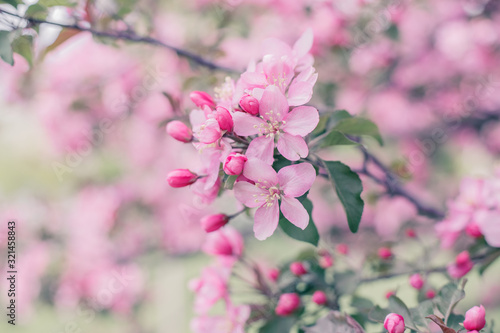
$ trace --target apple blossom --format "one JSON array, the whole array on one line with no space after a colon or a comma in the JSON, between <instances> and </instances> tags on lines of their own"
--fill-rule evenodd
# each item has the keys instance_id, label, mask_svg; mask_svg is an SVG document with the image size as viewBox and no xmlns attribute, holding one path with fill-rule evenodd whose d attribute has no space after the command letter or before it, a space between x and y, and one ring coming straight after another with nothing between
<instances>
[{"instance_id":1,"label":"apple blossom","mask_svg":"<svg viewBox=\"0 0 500 333\"><path fill-rule=\"evenodd\" d=\"M199 177L198 175L194 173L187 169L178 169L172 171L167 174L167 180L170 186L175 188L184 187L193 184Z\"/></svg>"},{"instance_id":2,"label":"apple blossom","mask_svg":"<svg viewBox=\"0 0 500 333\"><path fill-rule=\"evenodd\" d=\"M218 230L229 222L229 218L230 217L225 214L216 214L212 215L209 215L202 218L200 222L203 228L206 232L212 232Z\"/></svg>"},{"instance_id":3,"label":"apple blossom","mask_svg":"<svg viewBox=\"0 0 500 333\"><path fill-rule=\"evenodd\" d=\"M225 256L238 257L242 255L243 249L243 238L239 232L231 226L226 227L218 230L208 234L205 242L202 248L205 253L218 256Z\"/></svg>"},{"instance_id":4,"label":"apple blossom","mask_svg":"<svg viewBox=\"0 0 500 333\"><path fill-rule=\"evenodd\" d=\"M302 262L294 262L290 264L290 270L293 274L297 276L301 276L307 274L307 270L304 266Z\"/></svg>"},{"instance_id":5,"label":"apple blossom","mask_svg":"<svg viewBox=\"0 0 500 333\"><path fill-rule=\"evenodd\" d=\"M254 116L258 115L259 111L259 101L254 97L250 95L246 94L240 99L239 104L240 108L251 115Z\"/></svg>"},{"instance_id":6,"label":"apple blossom","mask_svg":"<svg viewBox=\"0 0 500 333\"><path fill-rule=\"evenodd\" d=\"M400 315L395 313L391 313L386 316L386 317L384 321L384 328L388 330L388 333L403 333L405 330L405 325L404 318Z\"/></svg>"},{"instance_id":7,"label":"apple blossom","mask_svg":"<svg viewBox=\"0 0 500 333\"><path fill-rule=\"evenodd\" d=\"M312 296L312 302L313 302L319 305L323 305L327 303L328 300L326 295L323 291L319 291L319 289L317 292L316 290Z\"/></svg>"},{"instance_id":8,"label":"apple blossom","mask_svg":"<svg viewBox=\"0 0 500 333\"><path fill-rule=\"evenodd\" d=\"M208 93L201 91L194 91L190 93L190 97L194 104L201 108L202 107L206 105L207 106L211 108L215 107L215 104L212 98Z\"/></svg>"},{"instance_id":9,"label":"apple blossom","mask_svg":"<svg viewBox=\"0 0 500 333\"><path fill-rule=\"evenodd\" d=\"M416 289L419 290L423 287L424 283L424 281L421 275L417 273L410 276L409 281L411 286Z\"/></svg>"},{"instance_id":10,"label":"apple blossom","mask_svg":"<svg viewBox=\"0 0 500 333\"><path fill-rule=\"evenodd\" d=\"M234 153L234 152L229 154L224 162L224 164L223 169L226 174L231 175L238 175L242 173L245 164L248 159L245 155L238 153Z\"/></svg>"},{"instance_id":11,"label":"apple blossom","mask_svg":"<svg viewBox=\"0 0 500 333\"><path fill-rule=\"evenodd\" d=\"M449 275L453 278L458 279L464 276L473 268L474 264L471 259L468 251L464 251L462 252L456 256L455 262L452 264L448 265L447 270Z\"/></svg>"},{"instance_id":12,"label":"apple blossom","mask_svg":"<svg viewBox=\"0 0 500 333\"><path fill-rule=\"evenodd\" d=\"M169 135L173 138L177 140L182 142L187 143L192 141L193 135L191 129L181 121L174 120L174 121L169 122L166 127L166 130Z\"/></svg>"},{"instance_id":13,"label":"apple blossom","mask_svg":"<svg viewBox=\"0 0 500 333\"><path fill-rule=\"evenodd\" d=\"M476 330L479 331L484 328L485 324L486 324L485 317L485 310L484 308L481 304L479 307L475 306L468 310L465 315L465 319L463 323L464 328L470 331Z\"/></svg>"},{"instance_id":14,"label":"apple blossom","mask_svg":"<svg viewBox=\"0 0 500 333\"><path fill-rule=\"evenodd\" d=\"M287 293L280 295L277 306L276 305L275 311L278 316L288 316L292 314L300 305L300 298L298 294L294 293Z\"/></svg>"}]
</instances>

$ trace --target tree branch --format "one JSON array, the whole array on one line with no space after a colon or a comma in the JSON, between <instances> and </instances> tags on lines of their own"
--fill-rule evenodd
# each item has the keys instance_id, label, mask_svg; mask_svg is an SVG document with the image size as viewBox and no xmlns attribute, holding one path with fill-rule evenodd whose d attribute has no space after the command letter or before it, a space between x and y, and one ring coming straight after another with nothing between
<instances>
[{"instance_id":1,"label":"tree branch","mask_svg":"<svg viewBox=\"0 0 500 333\"><path fill-rule=\"evenodd\" d=\"M230 73L240 73L233 69L219 65L205 59L198 55L191 52L165 43L151 37L141 36L138 35L133 32L125 31L101 31L86 27L81 26L77 23L73 24L66 24L29 17L24 17L14 13L1 9L0 12L1 13L26 21L28 27L34 25L47 24L67 29L71 29L91 33L95 36L140 43L144 43L165 48L175 52L179 56L188 59L197 64L212 70L218 70Z\"/></svg>"}]
</instances>

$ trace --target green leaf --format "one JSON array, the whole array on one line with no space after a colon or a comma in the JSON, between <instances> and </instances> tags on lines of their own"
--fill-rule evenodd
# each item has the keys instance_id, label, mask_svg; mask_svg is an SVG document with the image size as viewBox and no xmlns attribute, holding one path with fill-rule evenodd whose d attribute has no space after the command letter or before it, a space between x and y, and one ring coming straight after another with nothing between
<instances>
[{"instance_id":1,"label":"green leaf","mask_svg":"<svg viewBox=\"0 0 500 333\"><path fill-rule=\"evenodd\" d=\"M299 228L294 225L284 217L282 213L280 213L280 217L279 224L280 228L289 236L297 240L309 243L315 246L317 246L319 242L319 234L317 229L312 218L312 211L313 207L312 203L308 198L303 197L299 199L307 211L309 215L309 222L307 227L303 230Z\"/></svg>"},{"instance_id":2,"label":"green leaf","mask_svg":"<svg viewBox=\"0 0 500 333\"><path fill-rule=\"evenodd\" d=\"M327 112L320 115L320 119L316 127L310 135L314 138L327 132L339 122L343 119L351 118L352 117L347 111L343 110L338 110L333 112Z\"/></svg>"},{"instance_id":3,"label":"green leaf","mask_svg":"<svg viewBox=\"0 0 500 333\"><path fill-rule=\"evenodd\" d=\"M354 295L351 300L351 306L357 309L358 311L363 312L367 312L371 310L374 306L373 302L370 300L366 298Z\"/></svg>"},{"instance_id":4,"label":"green leaf","mask_svg":"<svg viewBox=\"0 0 500 333\"><path fill-rule=\"evenodd\" d=\"M359 285L360 277L353 271L347 271L343 272L335 272L333 276L334 280L334 287L337 295L348 294L352 294L356 290Z\"/></svg>"},{"instance_id":5,"label":"green leaf","mask_svg":"<svg viewBox=\"0 0 500 333\"><path fill-rule=\"evenodd\" d=\"M459 325L464 322L465 318L464 315L460 315L452 313L449 317L447 323L448 327L452 328L458 331L458 330L463 329L463 326Z\"/></svg>"},{"instance_id":6,"label":"green leaf","mask_svg":"<svg viewBox=\"0 0 500 333\"><path fill-rule=\"evenodd\" d=\"M0 0L0 4L3 3L9 4L15 8L17 8L17 5L20 3L16 0Z\"/></svg>"},{"instance_id":7,"label":"green leaf","mask_svg":"<svg viewBox=\"0 0 500 333\"><path fill-rule=\"evenodd\" d=\"M389 299L389 310L394 313L396 313L402 316L403 316L405 323L406 326L412 329L417 330L414 322L410 312L408 308L403 301L393 294Z\"/></svg>"},{"instance_id":8,"label":"green leaf","mask_svg":"<svg viewBox=\"0 0 500 333\"><path fill-rule=\"evenodd\" d=\"M350 118L342 119L333 129L347 135L362 136L368 136L374 138L381 145L383 145L383 140L381 136L378 128L376 124L371 121L367 119L361 118Z\"/></svg>"},{"instance_id":9,"label":"green leaf","mask_svg":"<svg viewBox=\"0 0 500 333\"><path fill-rule=\"evenodd\" d=\"M346 165L338 161L322 161L327 171L328 175L345 210L350 230L354 233L357 232L363 211L364 203L360 196L363 189L361 180L358 175L354 172Z\"/></svg>"},{"instance_id":10,"label":"green leaf","mask_svg":"<svg viewBox=\"0 0 500 333\"><path fill-rule=\"evenodd\" d=\"M433 314L434 312L434 308L432 300L425 300L418 305L418 307L410 309L410 312L413 319L415 323L419 326L427 328L428 327L426 317Z\"/></svg>"},{"instance_id":11,"label":"green leaf","mask_svg":"<svg viewBox=\"0 0 500 333\"><path fill-rule=\"evenodd\" d=\"M14 65L13 54L13 53L10 40L10 32L6 31L0 31L0 58L4 61L12 66Z\"/></svg>"},{"instance_id":12,"label":"green leaf","mask_svg":"<svg viewBox=\"0 0 500 333\"><path fill-rule=\"evenodd\" d=\"M22 56L26 59L30 66L32 66L33 62L33 36L24 35L15 39L12 43L12 50L16 53L20 54Z\"/></svg>"},{"instance_id":13,"label":"green leaf","mask_svg":"<svg viewBox=\"0 0 500 333\"><path fill-rule=\"evenodd\" d=\"M389 310L381 308L379 305L376 306L370 310L369 315L369 319L375 322L383 323L386 317L390 312Z\"/></svg>"},{"instance_id":14,"label":"green leaf","mask_svg":"<svg viewBox=\"0 0 500 333\"><path fill-rule=\"evenodd\" d=\"M451 314L453 309L459 301L465 298L465 293L463 289L459 289L457 285L453 283L449 283L442 288L438 293L437 297L434 300L436 305L438 309L444 317L445 324L447 323L448 319Z\"/></svg>"},{"instance_id":15,"label":"green leaf","mask_svg":"<svg viewBox=\"0 0 500 333\"><path fill-rule=\"evenodd\" d=\"M38 3L37 3L28 7L25 16L32 18L39 19L46 19L46 18L48 14L48 8Z\"/></svg>"},{"instance_id":16,"label":"green leaf","mask_svg":"<svg viewBox=\"0 0 500 333\"><path fill-rule=\"evenodd\" d=\"M38 3L43 6L48 7L60 6L69 7L73 7L77 4L76 3L68 0L39 0Z\"/></svg>"},{"instance_id":17,"label":"green leaf","mask_svg":"<svg viewBox=\"0 0 500 333\"><path fill-rule=\"evenodd\" d=\"M359 323L354 319L350 316L341 313L337 311L332 311L327 315L319 319L315 325L309 328L306 328L306 333L325 333L329 332L358 333L363 333L365 332ZM275 332L278 333L278 331Z\"/></svg>"},{"instance_id":18,"label":"green leaf","mask_svg":"<svg viewBox=\"0 0 500 333\"><path fill-rule=\"evenodd\" d=\"M274 317L274 318L270 320L263 326L259 329L259 333L267 333L286 332L290 332L291 329L295 323L296 319L293 317Z\"/></svg>"},{"instance_id":19,"label":"green leaf","mask_svg":"<svg viewBox=\"0 0 500 333\"><path fill-rule=\"evenodd\" d=\"M336 145L357 145L358 143L348 138L342 133L338 131L334 130L332 130L323 138L318 142L318 146L319 148L323 148Z\"/></svg>"},{"instance_id":20,"label":"green leaf","mask_svg":"<svg viewBox=\"0 0 500 333\"><path fill-rule=\"evenodd\" d=\"M238 177L238 175L232 175L227 177L224 183L224 188L229 190L233 189L234 184L236 180Z\"/></svg>"}]
</instances>

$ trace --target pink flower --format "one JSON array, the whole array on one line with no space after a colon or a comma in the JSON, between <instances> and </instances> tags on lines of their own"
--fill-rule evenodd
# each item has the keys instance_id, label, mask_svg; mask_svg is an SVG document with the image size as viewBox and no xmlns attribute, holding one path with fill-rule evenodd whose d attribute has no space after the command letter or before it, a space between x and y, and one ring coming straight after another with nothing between
<instances>
[{"instance_id":1,"label":"pink flower","mask_svg":"<svg viewBox=\"0 0 500 333\"><path fill-rule=\"evenodd\" d=\"M279 316L287 316L293 313L300 305L300 297L295 293L285 293L287 294L282 294L279 299L277 306L275 309L275 313Z\"/></svg>"},{"instance_id":2,"label":"pink flower","mask_svg":"<svg viewBox=\"0 0 500 333\"><path fill-rule=\"evenodd\" d=\"M293 274L297 276L301 276L307 274L307 271L302 262L292 262L290 266L290 270Z\"/></svg>"},{"instance_id":3,"label":"pink flower","mask_svg":"<svg viewBox=\"0 0 500 333\"><path fill-rule=\"evenodd\" d=\"M426 293L426 298L429 299L433 299L436 295L435 291L431 289L429 289Z\"/></svg>"},{"instance_id":4,"label":"pink flower","mask_svg":"<svg viewBox=\"0 0 500 333\"><path fill-rule=\"evenodd\" d=\"M378 255L381 259L386 260L392 257L393 254L392 253L391 249L387 247L382 247L378 249Z\"/></svg>"},{"instance_id":5,"label":"pink flower","mask_svg":"<svg viewBox=\"0 0 500 333\"><path fill-rule=\"evenodd\" d=\"M254 219L254 231L257 239L263 240L272 235L278 226L280 209L284 216L292 223L301 229L305 229L309 222L309 214L299 201L295 198L301 196L309 190L316 177L316 173L314 167L308 163L304 163L292 165L280 169L278 173L269 165L257 159L249 159L246 163L244 168L243 175L248 179L254 183L243 181L238 182L234 186L235 197L246 206L251 208L258 207Z\"/></svg>"},{"instance_id":6,"label":"pink flower","mask_svg":"<svg viewBox=\"0 0 500 333\"><path fill-rule=\"evenodd\" d=\"M221 130L230 132L233 128L233 120L231 115L227 109L221 106L217 106L215 111L212 113L214 118L216 119L218 123Z\"/></svg>"},{"instance_id":7,"label":"pink flower","mask_svg":"<svg viewBox=\"0 0 500 333\"><path fill-rule=\"evenodd\" d=\"M416 231L413 229L410 228L406 230L406 233L407 237L411 238L415 238L416 236Z\"/></svg>"},{"instance_id":8,"label":"pink flower","mask_svg":"<svg viewBox=\"0 0 500 333\"><path fill-rule=\"evenodd\" d=\"M424 281L421 275L417 273L418 274L415 274L411 275L409 281L411 286L416 289L419 290L423 287L424 283Z\"/></svg>"},{"instance_id":9,"label":"pink flower","mask_svg":"<svg viewBox=\"0 0 500 333\"><path fill-rule=\"evenodd\" d=\"M312 296L312 301L317 304L319 305L323 305L327 303L327 298L326 294L322 291L319 291L319 290L315 292L314 293Z\"/></svg>"},{"instance_id":10,"label":"pink flower","mask_svg":"<svg viewBox=\"0 0 500 333\"><path fill-rule=\"evenodd\" d=\"M240 99L239 104L239 105L243 111L248 113L252 115L252 116L256 116L259 112L259 101L254 97L250 95L246 94Z\"/></svg>"},{"instance_id":11,"label":"pink flower","mask_svg":"<svg viewBox=\"0 0 500 333\"><path fill-rule=\"evenodd\" d=\"M468 251L464 251L457 255L455 262L447 267L448 274L453 278L458 279L464 276L472 269L474 265L471 259Z\"/></svg>"},{"instance_id":12,"label":"pink flower","mask_svg":"<svg viewBox=\"0 0 500 333\"><path fill-rule=\"evenodd\" d=\"M318 260L320 267L322 267L324 269L328 268L332 266L333 266L333 259L331 255L327 253L322 255L321 255Z\"/></svg>"},{"instance_id":13,"label":"pink flower","mask_svg":"<svg viewBox=\"0 0 500 333\"><path fill-rule=\"evenodd\" d=\"M202 107L206 105L211 108L212 108L216 105L215 104L212 98L208 93L200 91L194 91L190 93L190 97L194 104L201 108Z\"/></svg>"},{"instance_id":14,"label":"pink flower","mask_svg":"<svg viewBox=\"0 0 500 333\"><path fill-rule=\"evenodd\" d=\"M387 298L385 299L389 299L391 296L395 295L395 292L391 290L392 291L388 291L385 296Z\"/></svg>"},{"instance_id":15,"label":"pink flower","mask_svg":"<svg viewBox=\"0 0 500 333\"><path fill-rule=\"evenodd\" d=\"M167 180L170 186L176 188L184 187L193 184L198 179L198 175L192 172L187 169L176 169L167 174Z\"/></svg>"},{"instance_id":16,"label":"pink flower","mask_svg":"<svg viewBox=\"0 0 500 333\"><path fill-rule=\"evenodd\" d=\"M202 248L205 253L218 256L227 256L238 257L242 255L243 249L243 238L239 232L231 226L226 227L218 230L207 235L207 238Z\"/></svg>"},{"instance_id":17,"label":"pink flower","mask_svg":"<svg viewBox=\"0 0 500 333\"><path fill-rule=\"evenodd\" d=\"M181 142L187 143L192 141L193 135L191 129L181 121L174 120L174 121L169 122L166 127L166 132L173 138Z\"/></svg>"},{"instance_id":18,"label":"pink flower","mask_svg":"<svg viewBox=\"0 0 500 333\"><path fill-rule=\"evenodd\" d=\"M465 327L468 331L472 331L474 330L479 331L484 328L485 324L486 324L485 317L485 310L484 308L481 304L480 307L476 306L475 306L467 311L465 315L465 319L463 323L464 329Z\"/></svg>"},{"instance_id":19,"label":"pink flower","mask_svg":"<svg viewBox=\"0 0 500 333\"><path fill-rule=\"evenodd\" d=\"M191 328L194 333L245 333L245 324L249 317L251 312L250 307L246 305L236 306L229 304L226 308L226 316L206 316L206 315L198 317L192 320L191 324Z\"/></svg>"},{"instance_id":20,"label":"pink flower","mask_svg":"<svg viewBox=\"0 0 500 333\"><path fill-rule=\"evenodd\" d=\"M207 233L215 231L219 229L223 226L227 224L229 220L229 217L225 214L215 214L213 215L209 215L202 218L200 222L203 228Z\"/></svg>"},{"instance_id":21,"label":"pink flower","mask_svg":"<svg viewBox=\"0 0 500 333\"><path fill-rule=\"evenodd\" d=\"M228 282L231 271L231 267L221 265L205 267L200 278L190 281L189 285L190 289L196 293L194 307L197 314L206 314L219 300L228 298Z\"/></svg>"},{"instance_id":22,"label":"pink flower","mask_svg":"<svg viewBox=\"0 0 500 333\"><path fill-rule=\"evenodd\" d=\"M245 155L238 153L232 153L230 154L229 154L224 163L224 164L223 168L225 173L229 175L238 175L242 173L245 164L248 159Z\"/></svg>"},{"instance_id":23,"label":"pink flower","mask_svg":"<svg viewBox=\"0 0 500 333\"><path fill-rule=\"evenodd\" d=\"M347 244L341 243L336 246L336 250L341 254L346 255L349 253L349 248Z\"/></svg>"},{"instance_id":24,"label":"pink flower","mask_svg":"<svg viewBox=\"0 0 500 333\"><path fill-rule=\"evenodd\" d=\"M480 229L477 223L472 222L467 225L465 230L467 235L468 235L473 238L478 238L482 237L482 234Z\"/></svg>"},{"instance_id":25,"label":"pink flower","mask_svg":"<svg viewBox=\"0 0 500 333\"><path fill-rule=\"evenodd\" d=\"M276 268L271 268L267 273L268 278L272 281L275 282L276 282L280 275L280 270Z\"/></svg>"},{"instance_id":26,"label":"pink flower","mask_svg":"<svg viewBox=\"0 0 500 333\"><path fill-rule=\"evenodd\" d=\"M384 321L384 328L388 330L389 333L402 333L405 331L405 327L404 318L400 315L395 313L391 313L386 316L386 317Z\"/></svg>"},{"instance_id":27,"label":"pink flower","mask_svg":"<svg viewBox=\"0 0 500 333\"><path fill-rule=\"evenodd\" d=\"M288 160L295 161L308 156L309 149L303 138L314 130L319 121L319 116L318 112L314 107L306 106L296 107L289 113L289 106L284 96L276 86L268 86L264 92L260 101L259 110L260 117L254 117L249 114L241 112L236 112L233 117L234 121L234 130L237 135L248 136L259 134L260 136L252 140L246 153L247 157L255 157L264 161L269 164L273 164L273 156L276 139L278 151Z\"/></svg>"}]
</instances>

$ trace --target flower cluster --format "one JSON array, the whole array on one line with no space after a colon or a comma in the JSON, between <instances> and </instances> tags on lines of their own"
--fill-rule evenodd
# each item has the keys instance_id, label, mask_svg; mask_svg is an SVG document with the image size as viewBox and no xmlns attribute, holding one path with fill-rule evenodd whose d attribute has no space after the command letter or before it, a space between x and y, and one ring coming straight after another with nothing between
<instances>
[{"instance_id":1,"label":"flower cluster","mask_svg":"<svg viewBox=\"0 0 500 333\"><path fill-rule=\"evenodd\" d=\"M316 172L313 166L305 161L309 153L309 148L304 138L315 129L319 121L319 112L313 107L303 105L310 101L317 78L317 74L313 66L313 59L309 52L313 42L312 30L307 30L292 48L278 40L271 40L265 43L266 49L262 60L256 64L251 64L235 83L230 77L219 87L214 89L214 96L202 91L191 92L190 97L197 108L191 111L189 118L192 129L178 119L167 124L167 133L180 142L191 142L200 154L201 162L198 170L179 169L170 172L166 177L171 187L181 187L192 185L193 192L201 197L203 202L210 203L218 196L222 184L230 184L227 188L234 187L235 198L248 208L256 208L254 230L256 238L263 240L272 235L279 224L280 209L285 218L301 229L305 229L309 222L309 214L297 198L303 196L311 187L316 177ZM212 217L203 219L203 227L208 232L214 231L226 224L230 219ZM287 160L289 165L279 169L274 164L277 158Z\"/></svg>"}]
</instances>

